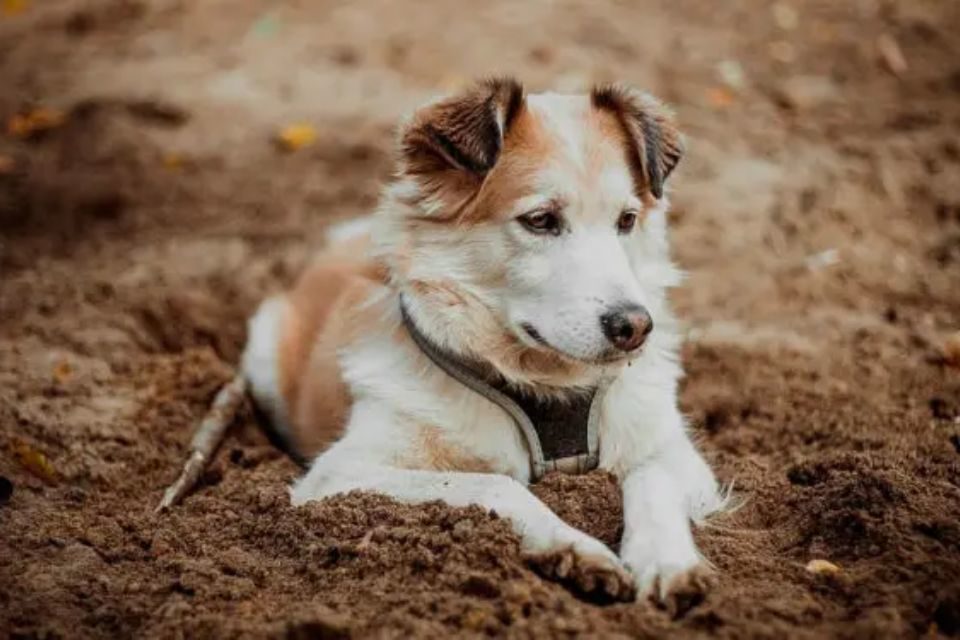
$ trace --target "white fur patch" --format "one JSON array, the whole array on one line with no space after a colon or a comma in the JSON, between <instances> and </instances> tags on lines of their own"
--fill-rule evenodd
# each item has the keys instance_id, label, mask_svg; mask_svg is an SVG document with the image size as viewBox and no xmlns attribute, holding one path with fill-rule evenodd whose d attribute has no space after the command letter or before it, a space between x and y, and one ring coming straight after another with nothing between
<instances>
[{"instance_id":1,"label":"white fur patch","mask_svg":"<svg viewBox=\"0 0 960 640\"><path fill-rule=\"evenodd\" d=\"M341 243L369 233L372 226L372 216L367 216L349 220L333 225L327 230L326 237L328 243L333 244Z\"/></svg>"},{"instance_id":2,"label":"white fur patch","mask_svg":"<svg viewBox=\"0 0 960 640\"><path fill-rule=\"evenodd\" d=\"M241 366L243 374L247 379L253 396L258 406L270 417L275 429L284 435L289 435L288 411L280 390L279 345L283 323L284 314L290 312L287 301L280 295L265 300L248 322L248 339L242 358Z\"/></svg>"}]
</instances>

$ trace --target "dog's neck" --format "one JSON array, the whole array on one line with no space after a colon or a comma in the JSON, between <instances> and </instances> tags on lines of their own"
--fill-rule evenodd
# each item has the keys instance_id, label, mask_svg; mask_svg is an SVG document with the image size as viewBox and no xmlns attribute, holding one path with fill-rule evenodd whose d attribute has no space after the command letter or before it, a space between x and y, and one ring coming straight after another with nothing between
<instances>
[{"instance_id":1,"label":"dog's neck","mask_svg":"<svg viewBox=\"0 0 960 640\"><path fill-rule=\"evenodd\" d=\"M401 287L398 290L407 315L434 345L461 361L468 362L477 374L489 379L499 378L517 391L540 397L559 397L573 395L596 388L602 379L611 375L611 367L594 366L569 360L551 352L526 346L501 325L493 312L479 301L462 294L462 303L451 305L448 299L438 300L424 287Z\"/></svg>"}]
</instances>

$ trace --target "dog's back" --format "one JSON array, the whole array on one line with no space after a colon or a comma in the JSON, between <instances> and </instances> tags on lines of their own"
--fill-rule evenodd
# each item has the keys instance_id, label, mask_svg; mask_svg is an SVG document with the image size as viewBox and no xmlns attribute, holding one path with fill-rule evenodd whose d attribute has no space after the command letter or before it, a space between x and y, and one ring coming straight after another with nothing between
<instances>
[{"instance_id":1,"label":"dog's back","mask_svg":"<svg viewBox=\"0 0 960 640\"><path fill-rule=\"evenodd\" d=\"M249 322L247 347L244 353L242 367L258 406L268 414L277 433L295 456L302 459L312 458L341 434L349 410L350 398L342 379L337 352L361 335L376 319L375 311L367 318L360 306L385 284L386 272L379 263L369 256L370 235L355 224L331 230L329 245L302 274L294 288L263 303ZM322 380L321 385L302 384L310 380Z\"/></svg>"}]
</instances>

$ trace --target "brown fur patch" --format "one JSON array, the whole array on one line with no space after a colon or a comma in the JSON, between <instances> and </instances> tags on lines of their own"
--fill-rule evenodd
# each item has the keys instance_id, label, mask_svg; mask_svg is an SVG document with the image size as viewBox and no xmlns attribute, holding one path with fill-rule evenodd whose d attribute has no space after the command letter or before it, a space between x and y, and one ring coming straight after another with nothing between
<instances>
[{"instance_id":1,"label":"brown fur patch","mask_svg":"<svg viewBox=\"0 0 960 640\"><path fill-rule=\"evenodd\" d=\"M467 91L421 109L402 137L403 154L408 163L408 172L423 174L454 169L482 176L495 165L501 150L504 131L509 129L512 121L523 105L523 89L519 83L509 78L499 78L481 82Z\"/></svg>"},{"instance_id":2,"label":"brown fur patch","mask_svg":"<svg viewBox=\"0 0 960 640\"><path fill-rule=\"evenodd\" d=\"M476 196L460 214L456 222L463 224L473 224L491 220L512 211L511 204L524 197L540 193L544 186L539 177L545 167L552 166L558 175L557 183L584 185L576 192L585 192L594 187L603 172L626 162L623 149L631 144L617 116L609 111L591 108L589 102L585 100L580 113L580 105L572 105L581 124L583 148L574 150L574 156L563 140L546 126L537 112L531 108L525 108L518 114L508 135L499 161L479 187ZM588 208L580 214L586 218L610 217L614 212ZM633 171L628 163L625 169Z\"/></svg>"},{"instance_id":3,"label":"brown fur patch","mask_svg":"<svg viewBox=\"0 0 960 640\"><path fill-rule=\"evenodd\" d=\"M525 108L517 116L506 138L500 160L487 175L470 207L463 211L456 222L463 224L473 224L491 219L507 210L512 202L534 193L536 189L534 178L546 159L557 155L557 145L530 109Z\"/></svg>"},{"instance_id":4,"label":"brown fur patch","mask_svg":"<svg viewBox=\"0 0 960 640\"><path fill-rule=\"evenodd\" d=\"M366 331L377 331L376 327L358 317L354 310L386 284L386 270L382 265L366 256L370 240L364 236L340 243L318 256L287 296L288 312L284 319L279 353L280 387L289 411L292 444L298 453L308 458L318 453L341 434L349 411L350 399L348 390L342 379L337 353L341 347Z\"/></svg>"},{"instance_id":5,"label":"brown fur patch","mask_svg":"<svg viewBox=\"0 0 960 640\"><path fill-rule=\"evenodd\" d=\"M628 146L628 157L636 179L639 194L647 191L658 199L662 197L664 183L683 155L684 145L671 113L657 100L651 96L621 85L604 85L593 89L591 97L594 106L600 110L606 110L617 115L628 138L632 144Z\"/></svg>"},{"instance_id":6,"label":"brown fur patch","mask_svg":"<svg viewBox=\"0 0 960 640\"><path fill-rule=\"evenodd\" d=\"M491 473L494 469L489 462L471 454L466 450L448 442L442 429L432 425L422 425L417 428L416 445L416 452L397 462L402 467L440 471L452 471L486 473Z\"/></svg>"},{"instance_id":7,"label":"brown fur patch","mask_svg":"<svg viewBox=\"0 0 960 640\"><path fill-rule=\"evenodd\" d=\"M459 291L459 287L455 282L439 281L430 282L419 280L413 280L408 283L415 294L421 296L428 297L435 301L448 306L462 306L468 303Z\"/></svg>"},{"instance_id":8,"label":"brown fur patch","mask_svg":"<svg viewBox=\"0 0 960 640\"><path fill-rule=\"evenodd\" d=\"M423 191L423 196L439 199L444 205L447 219L455 218L460 210L467 205L487 174L497 163L503 147L504 135L523 108L524 95L522 86L511 78L497 78L482 82L466 91L420 109L401 134L401 151L404 173L416 178Z\"/></svg>"}]
</instances>

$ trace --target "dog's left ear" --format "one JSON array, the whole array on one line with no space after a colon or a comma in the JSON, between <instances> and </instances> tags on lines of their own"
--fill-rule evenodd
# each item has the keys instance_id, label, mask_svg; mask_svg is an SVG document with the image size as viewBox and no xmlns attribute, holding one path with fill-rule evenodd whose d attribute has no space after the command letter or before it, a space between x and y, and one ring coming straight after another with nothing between
<instances>
[{"instance_id":1,"label":"dog's left ear","mask_svg":"<svg viewBox=\"0 0 960 640\"><path fill-rule=\"evenodd\" d=\"M648 190L657 199L662 198L664 183L683 155L684 149L683 139L676 126L671 112L652 96L626 86L613 84L595 87L590 95L595 108L612 112L617 116L631 145L628 151L631 165L639 190Z\"/></svg>"},{"instance_id":2,"label":"dog's left ear","mask_svg":"<svg viewBox=\"0 0 960 640\"><path fill-rule=\"evenodd\" d=\"M413 176L434 190L445 186L476 187L497 162L507 133L512 122L523 106L524 94L522 86L512 78L495 78L480 82L469 89L419 109L401 132L401 150L404 173Z\"/></svg>"}]
</instances>

